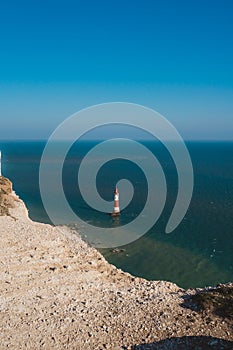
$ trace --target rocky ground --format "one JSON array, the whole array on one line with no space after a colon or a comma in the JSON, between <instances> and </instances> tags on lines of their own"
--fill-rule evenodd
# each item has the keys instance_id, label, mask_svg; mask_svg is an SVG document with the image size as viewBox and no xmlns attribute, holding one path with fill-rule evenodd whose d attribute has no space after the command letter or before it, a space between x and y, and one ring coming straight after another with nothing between
<instances>
[{"instance_id":1,"label":"rocky ground","mask_svg":"<svg viewBox=\"0 0 233 350\"><path fill-rule=\"evenodd\" d=\"M112 349L233 349L232 290L232 285L219 286L225 291L207 290L183 290L176 285L165 281L147 281L127 274L107 263L98 251L88 245L72 231L34 222L29 219L25 205L11 190L11 183L3 177L0 180L0 267L1 280L0 285L0 349Z\"/></svg>"},{"instance_id":2,"label":"rocky ground","mask_svg":"<svg viewBox=\"0 0 233 350\"><path fill-rule=\"evenodd\" d=\"M12 192L12 184L8 179L1 176L0 177L0 215L10 215L9 210L11 208L13 208L14 204L15 198L10 195Z\"/></svg>"}]
</instances>

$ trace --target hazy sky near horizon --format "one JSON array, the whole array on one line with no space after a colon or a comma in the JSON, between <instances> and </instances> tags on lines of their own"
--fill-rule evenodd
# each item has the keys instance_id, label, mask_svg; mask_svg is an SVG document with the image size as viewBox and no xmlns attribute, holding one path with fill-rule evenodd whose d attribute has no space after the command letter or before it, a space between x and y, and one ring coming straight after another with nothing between
<instances>
[{"instance_id":1,"label":"hazy sky near horizon","mask_svg":"<svg viewBox=\"0 0 233 350\"><path fill-rule=\"evenodd\" d=\"M117 101L137 103L154 109L166 117L177 129L184 139L204 139L233 140L233 0L166 1L158 0L115 0L83 1L79 0L55 1L51 0L45 1L13 0L0 3L0 139L46 139L62 121L80 109L99 103Z\"/></svg>"}]
</instances>

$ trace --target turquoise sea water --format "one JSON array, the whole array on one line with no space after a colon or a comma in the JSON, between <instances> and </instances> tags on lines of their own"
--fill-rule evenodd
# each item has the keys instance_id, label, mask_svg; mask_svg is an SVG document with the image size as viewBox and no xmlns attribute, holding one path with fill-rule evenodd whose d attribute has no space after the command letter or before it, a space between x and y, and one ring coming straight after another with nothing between
<instances>
[{"instance_id":1,"label":"turquoise sea water","mask_svg":"<svg viewBox=\"0 0 233 350\"><path fill-rule=\"evenodd\" d=\"M143 142L158 158L165 172L168 190L165 208L157 223L142 237L136 241L123 247L117 254L110 249L101 250L108 261L130 273L150 279L162 279L172 281L185 288L212 285L233 280L233 142L187 142L194 169L194 191L190 206L183 220L172 234L164 234L165 227L177 196L177 174L172 160L167 151L157 142ZM45 145L44 141L10 142L0 142L0 148L3 154L2 174L13 181L15 191L25 202L29 210L30 217L34 220L44 222L50 222L42 204L39 187L39 167L41 155ZM108 200L112 200L112 192L116 182L123 177L131 180L135 188L135 192L132 202L121 214L121 224L127 223L139 214L145 203L147 195L147 183L142 171L132 162L119 159L105 164L97 178L97 188L102 197ZM83 220L101 227L111 226L112 222L108 216L89 207L82 198L77 187L77 169L83 156L92 148L95 142L83 141L70 150L63 168L63 185L65 194L72 208ZM54 206L59 199L54 192Z\"/></svg>"}]
</instances>

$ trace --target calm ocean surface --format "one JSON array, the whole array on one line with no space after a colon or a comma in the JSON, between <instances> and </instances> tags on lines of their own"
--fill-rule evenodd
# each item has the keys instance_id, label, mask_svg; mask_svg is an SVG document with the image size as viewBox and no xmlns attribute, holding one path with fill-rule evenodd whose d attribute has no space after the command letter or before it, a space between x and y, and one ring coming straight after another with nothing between
<instances>
[{"instance_id":1,"label":"calm ocean surface","mask_svg":"<svg viewBox=\"0 0 233 350\"><path fill-rule=\"evenodd\" d=\"M110 249L102 249L101 251L108 261L130 273L150 279L161 279L174 282L183 287L199 287L212 285L233 280L233 142L187 142L194 169L194 191L190 206L183 220L173 233L165 235L164 230L174 204L177 193L177 174L172 159L162 145L157 142L143 142L156 155L165 172L168 189L167 201L163 212L158 221L150 231L140 239L123 247L122 251L115 253ZM0 142L3 158L2 173L13 182L15 191L27 205L30 217L34 220L42 222L50 222L41 202L39 187L39 163L46 142L25 141L17 142ZM123 225L139 214L145 203L147 195L147 183L142 171L132 162L120 159L106 163L97 178L97 185L100 195L107 200L112 200L113 188L118 179L125 178L131 180L135 188L135 192L132 202L122 213L120 220ZM84 141L72 147L65 162L63 172L63 181L64 191L71 207L83 220L98 226L111 226L112 222L108 216L92 209L84 202L77 187L77 168L86 152L92 148L95 143ZM58 199L54 192L54 206Z\"/></svg>"}]
</instances>

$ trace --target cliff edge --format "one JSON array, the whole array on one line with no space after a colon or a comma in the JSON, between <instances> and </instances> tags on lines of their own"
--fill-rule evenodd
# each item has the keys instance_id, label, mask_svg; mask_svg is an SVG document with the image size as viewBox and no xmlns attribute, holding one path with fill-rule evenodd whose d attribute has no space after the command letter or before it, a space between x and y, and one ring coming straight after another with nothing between
<instances>
[{"instance_id":1,"label":"cliff edge","mask_svg":"<svg viewBox=\"0 0 233 350\"><path fill-rule=\"evenodd\" d=\"M14 199L12 195L12 184L9 179L6 178L2 176L0 176L0 215L9 215L9 208L13 208L14 204Z\"/></svg>"},{"instance_id":2,"label":"cliff edge","mask_svg":"<svg viewBox=\"0 0 233 350\"><path fill-rule=\"evenodd\" d=\"M109 264L97 250L89 246L74 232L67 229L34 222L29 219L25 205L12 191L12 183L7 179L0 176L0 240L1 248L0 255L1 277L0 290L1 294L0 303L0 349L76 349L179 349L233 349L232 313L224 314L215 312L215 302L206 307L204 294L210 290L191 290L185 291L173 283L162 281L149 281L132 276ZM233 288L231 284L224 286L227 290ZM201 293L199 300L194 298Z\"/></svg>"}]
</instances>

